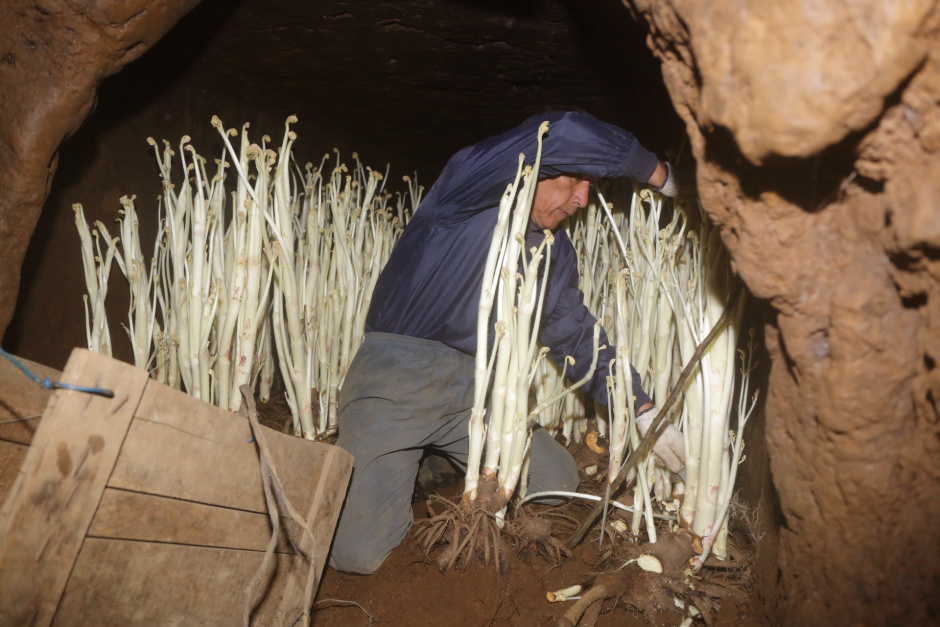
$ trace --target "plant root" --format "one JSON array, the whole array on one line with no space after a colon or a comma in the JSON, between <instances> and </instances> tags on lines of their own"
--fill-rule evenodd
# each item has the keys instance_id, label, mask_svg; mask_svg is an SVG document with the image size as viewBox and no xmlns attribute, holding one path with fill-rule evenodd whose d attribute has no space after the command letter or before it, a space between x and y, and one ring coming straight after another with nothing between
<instances>
[{"instance_id":1,"label":"plant root","mask_svg":"<svg viewBox=\"0 0 940 627\"><path fill-rule=\"evenodd\" d=\"M444 545L443 549L434 560L442 573L451 569L466 570L471 563L494 564L501 568L505 559L501 554L505 551L504 542L494 514L474 503L465 503L455 504L445 499L435 496L430 500L445 507L443 512L416 524L415 539L428 555L439 546Z\"/></svg>"},{"instance_id":2,"label":"plant root","mask_svg":"<svg viewBox=\"0 0 940 627\"><path fill-rule=\"evenodd\" d=\"M685 528L673 533L662 534L656 543L648 544L641 548L641 553L648 553L654 555L661 563L664 575L681 580L685 569L689 567L690 561L696 554L696 535Z\"/></svg>"},{"instance_id":3,"label":"plant root","mask_svg":"<svg viewBox=\"0 0 940 627\"><path fill-rule=\"evenodd\" d=\"M560 620L556 623L556 627L587 627L595 623L605 600L615 598L635 608L645 614L653 624L679 624L686 614L675 607L674 597L685 595L675 593L675 589L681 590L684 586L681 582L673 580L660 574L645 571L635 564L628 569L615 573L598 576L591 588L581 594L581 598L572 605Z\"/></svg>"},{"instance_id":4,"label":"plant root","mask_svg":"<svg viewBox=\"0 0 940 627\"><path fill-rule=\"evenodd\" d=\"M607 598L614 596L623 596L627 591L626 578L615 575L607 575L598 578L593 586L586 592L582 594L580 599L576 601L556 624L556 627L576 627L581 621L582 617L591 606L599 604ZM596 622L596 616L592 619ZM597 612L599 613L599 606Z\"/></svg>"},{"instance_id":5,"label":"plant root","mask_svg":"<svg viewBox=\"0 0 940 627\"><path fill-rule=\"evenodd\" d=\"M519 541L521 548L519 556L527 561L532 557L541 556L553 564L558 564L565 558L572 557L572 551L560 540L554 535L556 523L568 525L572 528L578 524L569 516L549 510L538 515L534 514L528 514L517 517L509 524L508 533Z\"/></svg>"},{"instance_id":6,"label":"plant root","mask_svg":"<svg viewBox=\"0 0 940 627\"><path fill-rule=\"evenodd\" d=\"M594 627L601 612L611 611L611 599L630 606L641 612L654 624L677 624L690 617L690 607L694 606L707 627L715 626L717 608L720 603L731 602L740 607L746 607L748 600L746 595L724 569L709 573L692 573L692 559L696 554L696 536L686 528L675 532L663 533L655 544L634 545L626 561L622 550L610 549L599 557L596 568L610 568L613 561L619 564L616 571L599 576L592 582L583 584L584 592L557 623L557 627ZM644 570L636 560L643 555L655 555L662 568L662 573ZM609 533L612 541L615 534ZM625 542L621 549L628 548Z\"/></svg>"}]
</instances>

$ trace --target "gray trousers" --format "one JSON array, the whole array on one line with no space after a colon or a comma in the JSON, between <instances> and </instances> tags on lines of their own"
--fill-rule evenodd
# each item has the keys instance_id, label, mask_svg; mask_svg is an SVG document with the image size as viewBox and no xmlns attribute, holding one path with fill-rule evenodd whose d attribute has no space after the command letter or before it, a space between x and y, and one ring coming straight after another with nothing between
<instances>
[{"instance_id":1,"label":"gray trousers","mask_svg":"<svg viewBox=\"0 0 940 627\"><path fill-rule=\"evenodd\" d=\"M438 342L385 333L367 333L350 367L338 400L339 445L354 456L353 474L334 537L330 563L336 570L365 574L373 573L406 535L413 522L411 499L420 462L425 448L447 455L465 469L468 452L468 424L474 393L474 358ZM542 428L533 430L527 491L576 490L579 482L577 467L568 452Z\"/></svg>"}]
</instances>

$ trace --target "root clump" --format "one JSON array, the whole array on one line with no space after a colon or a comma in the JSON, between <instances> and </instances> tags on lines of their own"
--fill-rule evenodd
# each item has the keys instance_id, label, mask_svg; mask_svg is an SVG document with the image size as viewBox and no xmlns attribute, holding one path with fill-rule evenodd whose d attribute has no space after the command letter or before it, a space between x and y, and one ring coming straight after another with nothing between
<instances>
[{"instance_id":1,"label":"root clump","mask_svg":"<svg viewBox=\"0 0 940 627\"><path fill-rule=\"evenodd\" d=\"M517 542L520 548L519 554L521 559L528 561L535 557L541 557L553 564L558 564L564 559L572 557L573 552L564 542L559 539L559 526L563 526L573 528L577 526L577 521L571 517L560 512L551 509L537 514L529 511L514 518L508 528L508 532Z\"/></svg>"},{"instance_id":2,"label":"root clump","mask_svg":"<svg viewBox=\"0 0 940 627\"><path fill-rule=\"evenodd\" d=\"M453 568L465 570L473 563L494 564L500 569L507 565L501 555L508 551L495 515L506 503L506 499L498 492L495 480L481 479L477 501L455 503L437 496L432 497L428 503L433 516L416 524L415 539L428 555L439 547L444 546L434 560L441 572L445 572ZM433 514L432 503L442 505L445 510L439 514Z\"/></svg>"}]
</instances>

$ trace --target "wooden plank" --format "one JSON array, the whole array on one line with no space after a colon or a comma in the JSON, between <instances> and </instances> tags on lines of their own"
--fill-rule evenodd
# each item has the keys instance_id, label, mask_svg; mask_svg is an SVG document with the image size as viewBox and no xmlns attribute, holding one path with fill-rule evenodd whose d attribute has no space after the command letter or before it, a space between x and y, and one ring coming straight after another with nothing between
<instances>
[{"instance_id":1,"label":"wooden plank","mask_svg":"<svg viewBox=\"0 0 940 627\"><path fill-rule=\"evenodd\" d=\"M267 511L260 479L260 463L247 418L207 404L153 381L145 392L136 416L129 430L123 451L108 485L115 488L261 513ZM285 492L298 511L306 512L310 507L319 478L320 462L333 447L282 434L263 426Z\"/></svg>"},{"instance_id":2,"label":"wooden plank","mask_svg":"<svg viewBox=\"0 0 940 627\"><path fill-rule=\"evenodd\" d=\"M0 512L0 625L48 625L52 618L123 441L134 412L148 381L146 372L85 350L74 350L61 379L74 384L113 389L114 399L68 390L59 390L54 393L16 481Z\"/></svg>"},{"instance_id":3,"label":"wooden plank","mask_svg":"<svg viewBox=\"0 0 940 627\"><path fill-rule=\"evenodd\" d=\"M109 486L122 489L261 513L267 512L260 480L260 466L255 445L252 441L247 419L217 407L210 406L186 394L155 383L148 387L128 433L123 452L115 467Z\"/></svg>"},{"instance_id":4,"label":"wooden plank","mask_svg":"<svg viewBox=\"0 0 940 627\"><path fill-rule=\"evenodd\" d=\"M347 452L335 446L327 449L318 467L319 471L315 493L306 517L309 522L313 537L313 543L305 536L300 544L302 550L308 553L312 551L314 555L314 576L313 589L314 593L318 588L337 522L345 496L352 469L353 457ZM290 573L287 580L283 598L273 618L275 624L292 624L294 619L303 612L304 593L308 574L306 570L297 568ZM269 441L274 456L273 447Z\"/></svg>"},{"instance_id":5,"label":"wooden plank","mask_svg":"<svg viewBox=\"0 0 940 627\"><path fill-rule=\"evenodd\" d=\"M262 551L267 549L271 533L269 515L231 509L151 495L108 488L104 492L94 519L88 532L88 537L136 540L210 547ZM287 553L293 553L282 528L277 551Z\"/></svg>"},{"instance_id":6,"label":"wooden plank","mask_svg":"<svg viewBox=\"0 0 940 627\"><path fill-rule=\"evenodd\" d=\"M32 440L40 422L42 409L39 409L40 413L31 414L14 410L0 401L0 414L10 417L0 419L8 421L0 424L0 441L12 442L28 446ZM52 391L46 391L51 397Z\"/></svg>"},{"instance_id":7,"label":"wooden plank","mask_svg":"<svg viewBox=\"0 0 940 627\"><path fill-rule=\"evenodd\" d=\"M4 441L0 441L0 503L2 503L12 487L20 472L20 470L28 452L29 446L13 442Z\"/></svg>"},{"instance_id":8,"label":"wooden plank","mask_svg":"<svg viewBox=\"0 0 940 627\"><path fill-rule=\"evenodd\" d=\"M56 627L117 625L169 625L230 626L243 624L244 593L264 557L260 552L116 540L87 538L53 623ZM259 611L266 612L266 606L282 596L284 581L294 562L303 562L298 556L278 554L277 572ZM257 620L254 625L271 625Z\"/></svg>"},{"instance_id":9,"label":"wooden plank","mask_svg":"<svg viewBox=\"0 0 940 627\"><path fill-rule=\"evenodd\" d=\"M17 366L7 359L0 357L0 440L29 445L37 428L41 417L53 392L30 380ZM48 377L51 381L60 381L62 372L25 359L18 358L21 363L40 379Z\"/></svg>"}]
</instances>

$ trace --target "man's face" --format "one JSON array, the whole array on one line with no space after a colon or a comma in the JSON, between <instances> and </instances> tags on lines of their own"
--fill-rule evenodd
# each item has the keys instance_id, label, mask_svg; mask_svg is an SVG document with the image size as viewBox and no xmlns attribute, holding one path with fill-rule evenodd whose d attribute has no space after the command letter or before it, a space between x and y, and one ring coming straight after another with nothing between
<instances>
[{"instance_id":1,"label":"man's face","mask_svg":"<svg viewBox=\"0 0 940 627\"><path fill-rule=\"evenodd\" d=\"M542 180L537 184L531 212L531 218L540 229L555 230L564 219L572 215L580 208L586 206L591 182L583 177L567 175L560 175L555 177Z\"/></svg>"}]
</instances>

